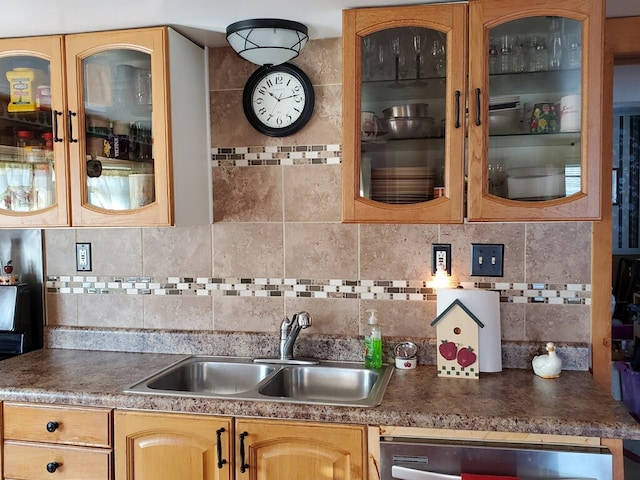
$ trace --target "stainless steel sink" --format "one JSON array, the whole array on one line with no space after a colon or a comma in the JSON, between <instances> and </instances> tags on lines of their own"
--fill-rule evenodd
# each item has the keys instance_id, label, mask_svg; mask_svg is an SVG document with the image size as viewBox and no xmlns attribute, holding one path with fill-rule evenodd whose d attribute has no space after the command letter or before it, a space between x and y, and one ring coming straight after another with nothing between
<instances>
[{"instance_id":1,"label":"stainless steel sink","mask_svg":"<svg viewBox=\"0 0 640 480\"><path fill-rule=\"evenodd\" d=\"M273 397L281 397L294 398L300 400L331 403L336 400L343 402L353 402L366 400L371 394L380 376L377 371L360 368L347 367L339 368L323 366L297 366L283 368L274 374L270 380L259 389L259 393Z\"/></svg>"},{"instance_id":2,"label":"stainless steel sink","mask_svg":"<svg viewBox=\"0 0 640 480\"><path fill-rule=\"evenodd\" d=\"M146 384L149 389L156 390L171 390L184 392L205 393L227 395L245 392L252 389L275 369L268 365L217 360L213 361L193 357L170 368L152 379Z\"/></svg>"},{"instance_id":3,"label":"stainless steel sink","mask_svg":"<svg viewBox=\"0 0 640 480\"><path fill-rule=\"evenodd\" d=\"M191 356L165 368L131 386L124 391L131 393L217 398L347 406L373 407L380 404L394 368L386 364L380 369L368 369L356 362L321 361L313 365L289 365L276 360L272 363L265 363L263 358L259 364L248 358L231 357Z\"/></svg>"}]
</instances>

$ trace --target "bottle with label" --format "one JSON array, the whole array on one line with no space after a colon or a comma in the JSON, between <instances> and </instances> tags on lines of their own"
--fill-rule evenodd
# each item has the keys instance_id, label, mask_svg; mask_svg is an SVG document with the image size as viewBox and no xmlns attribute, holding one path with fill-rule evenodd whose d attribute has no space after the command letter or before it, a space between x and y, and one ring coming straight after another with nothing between
<instances>
[{"instance_id":1,"label":"bottle with label","mask_svg":"<svg viewBox=\"0 0 640 480\"><path fill-rule=\"evenodd\" d=\"M381 331L379 327L375 309L371 309L366 311L369 313L368 324L368 328L365 334L364 345L364 362L365 368L371 368L378 369L382 367L382 338Z\"/></svg>"}]
</instances>

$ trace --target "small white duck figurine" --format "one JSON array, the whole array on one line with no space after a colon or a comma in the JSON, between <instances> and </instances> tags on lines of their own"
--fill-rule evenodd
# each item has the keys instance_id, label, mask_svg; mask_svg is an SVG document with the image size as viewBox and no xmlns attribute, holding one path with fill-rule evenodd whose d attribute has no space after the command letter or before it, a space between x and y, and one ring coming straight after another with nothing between
<instances>
[{"instance_id":1,"label":"small white duck figurine","mask_svg":"<svg viewBox=\"0 0 640 480\"><path fill-rule=\"evenodd\" d=\"M532 361L532 366L535 374L543 378L559 378L562 367L562 361L556 354L554 343L548 342L546 345L547 354L535 356Z\"/></svg>"}]
</instances>

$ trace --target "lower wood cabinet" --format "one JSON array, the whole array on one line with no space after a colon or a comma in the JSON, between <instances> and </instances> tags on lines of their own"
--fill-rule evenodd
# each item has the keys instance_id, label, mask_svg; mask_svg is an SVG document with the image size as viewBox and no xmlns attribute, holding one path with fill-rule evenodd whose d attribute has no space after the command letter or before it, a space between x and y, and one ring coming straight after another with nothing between
<instances>
[{"instance_id":1,"label":"lower wood cabinet","mask_svg":"<svg viewBox=\"0 0 640 480\"><path fill-rule=\"evenodd\" d=\"M112 462L112 410L99 408L57 406L6 402L3 406L3 478L17 480L33 480L46 478L55 473L54 478L62 480L111 480L113 475Z\"/></svg>"},{"instance_id":2,"label":"lower wood cabinet","mask_svg":"<svg viewBox=\"0 0 640 480\"><path fill-rule=\"evenodd\" d=\"M252 419L236 419L236 480L312 479L317 480L361 480L365 478L365 465L366 441L365 426L341 425L287 421Z\"/></svg>"},{"instance_id":3,"label":"lower wood cabinet","mask_svg":"<svg viewBox=\"0 0 640 480\"><path fill-rule=\"evenodd\" d=\"M115 447L116 480L231 480L233 465L232 459L233 418L216 416L130 411L116 411L114 425L116 434Z\"/></svg>"},{"instance_id":4,"label":"lower wood cabinet","mask_svg":"<svg viewBox=\"0 0 640 480\"><path fill-rule=\"evenodd\" d=\"M131 411L115 411L115 450L116 480L229 480L233 478L237 480L311 479L318 480L363 480L365 476L366 433L364 427L292 421L231 418L217 416Z\"/></svg>"}]
</instances>

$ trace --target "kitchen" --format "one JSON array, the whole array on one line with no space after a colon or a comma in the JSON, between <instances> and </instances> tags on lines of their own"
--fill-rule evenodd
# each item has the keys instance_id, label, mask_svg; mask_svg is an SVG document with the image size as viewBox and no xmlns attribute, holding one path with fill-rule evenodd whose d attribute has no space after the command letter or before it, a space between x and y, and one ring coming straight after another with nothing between
<instances>
[{"instance_id":1,"label":"kitchen","mask_svg":"<svg viewBox=\"0 0 640 480\"><path fill-rule=\"evenodd\" d=\"M358 337L363 332L366 308L377 308L385 336L426 340L436 338L431 322L436 315L435 300L416 301L400 295L393 288L414 288L431 279L431 243L451 243L454 281L472 287L479 281L468 274L471 243L505 243L505 294L511 301L501 303L502 332L505 368L525 368L533 352L550 338L564 348L566 368L578 370L589 369L591 261L591 226L590 222L439 225L358 225L341 223L341 42L340 38L312 39L295 63L311 76L316 94L316 109L307 126L294 136L277 139L264 137L249 126L240 107L243 87L256 66L237 58L228 47L214 47L209 51L214 224L191 227L102 229L49 229L45 230L46 274L52 283L47 290L47 321L51 344L65 348L135 351L146 338L153 338L158 352L187 353L223 348L200 343L197 335L188 336L194 344L176 346L170 335L176 330L203 332L205 341L219 338L208 333L265 333L275 339L281 317L303 309L313 313L314 325L300 335L303 349L305 336L320 342L329 334L347 338L353 360L360 356ZM577 300L572 303L520 303L535 292L515 285L553 284L553 291ZM76 272L75 243L91 243L93 267L89 276ZM369 283L378 288L375 299L357 288ZM264 343L264 355L275 353L276 340ZM101 283L122 283L101 294ZM299 285L320 286L317 290L307 287L297 296Z\"/></svg>"}]
</instances>

